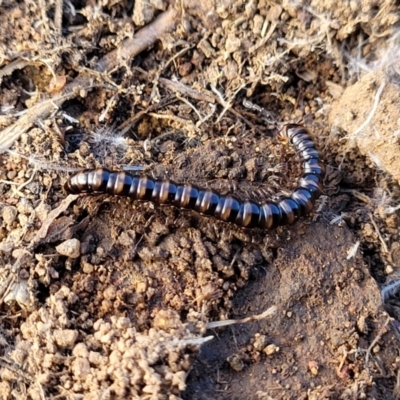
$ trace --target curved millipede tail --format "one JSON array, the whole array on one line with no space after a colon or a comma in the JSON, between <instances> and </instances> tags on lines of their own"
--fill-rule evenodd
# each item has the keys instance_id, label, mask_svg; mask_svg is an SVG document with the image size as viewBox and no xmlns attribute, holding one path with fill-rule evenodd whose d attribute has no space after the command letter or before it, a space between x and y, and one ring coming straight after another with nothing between
<instances>
[{"instance_id":1,"label":"curved millipede tail","mask_svg":"<svg viewBox=\"0 0 400 400\"><path fill-rule=\"evenodd\" d=\"M322 182L325 175L325 167L308 131L302 125L290 124L285 126L279 133L280 137L292 144L300 157L303 167L302 175L298 180L298 185L288 197L283 198L278 202L268 202L261 204L249 201L242 201L233 195L222 195L214 190L201 188L191 184L180 184L170 180L163 180L104 169L96 169L80 171L72 176L64 185L66 192L73 194L101 194L106 193L111 195L126 196L134 200L149 201L161 205L170 205L184 209L193 210L201 214L212 216L220 220L232 223L244 228L251 228L272 229L282 225L292 225L299 217L309 214L313 208L315 201L322 193Z\"/></svg>"}]
</instances>

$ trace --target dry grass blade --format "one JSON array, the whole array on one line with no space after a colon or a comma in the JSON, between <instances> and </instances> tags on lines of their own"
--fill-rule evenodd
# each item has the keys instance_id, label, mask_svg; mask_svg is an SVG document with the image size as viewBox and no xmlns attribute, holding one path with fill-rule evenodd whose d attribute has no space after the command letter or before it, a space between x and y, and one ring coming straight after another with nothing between
<instances>
[{"instance_id":1,"label":"dry grass blade","mask_svg":"<svg viewBox=\"0 0 400 400\"><path fill-rule=\"evenodd\" d=\"M376 93L373 106L368 116L361 126L360 126L353 132L351 136L356 136L370 123L372 119L375 114L379 104L380 98L385 87L386 83L387 82L382 82Z\"/></svg>"},{"instance_id":2,"label":"dry grass blade","mask_svg":"<svg viewBox=\"0 0 400 400\"><path fill-rule=\"evenodd\" d=\"M258 315L255 315L247 317L242 319L236 320L229 320L217 321L211 322L207 324L207 328L209 329L236 324L240 324L247 323L247 322L261 320L267 318L275 314L277 310L277 306L273 306L269 308L264 312Z\"/></svg>"},{"instance_id":3,"label":"dry grass blade","mask_svg":"<svg viewBox=\"0 0 400 400\"><path fill-rule=\"evenodd\" d=\"M196 100L203 101L210 103L215 103L215 98L210 94L204 91L200 92L197 90L180 82L174 81L164 78L159 78L159 83L163 86L168 90L173 92L177 92L181 94L192 98Z\"/></svg>"}]
</instances>

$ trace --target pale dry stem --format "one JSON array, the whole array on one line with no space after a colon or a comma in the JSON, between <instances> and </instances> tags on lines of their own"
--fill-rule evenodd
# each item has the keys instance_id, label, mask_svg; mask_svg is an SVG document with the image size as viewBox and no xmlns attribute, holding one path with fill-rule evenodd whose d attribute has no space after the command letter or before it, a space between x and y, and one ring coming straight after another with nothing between
<instances>
[{"instance_id":1,"label":"pale dry stem","mask_svg":"<svg viewBox=\"0 0 400 400\"><path fill-rule=\"evenodd\" d=\"M383 238L381 233L380 232L378 227L371 213L369 215L371 221L378 236L380 240L382 247L382 251L386 254L388 254L389 251L386 243Z\"/></svg>"},{"instance_id":2,"label":"pale dry stem","mask_svg":"<svg viewBox=\"0 0 400 400\"><path fill-rule=\"evenodd\" d=\"M207 325L207 329L211 329L219 327L227 326L235 324L241 324L253 321L256 321L264 319L270 317L275 314L277 310L277 306L271 306L271 307L267 309L267 310L260 314L247 317L242 319L236 320L226 320L210 322Z\"/></svg>"},{"instance_id":3,"label":"pale dry stem","mask_svg":"<svg viewBox=\"0 0 400 400\"><path fill-rule=\"evenodd\" d=\"M365 365L368 372L369 370L368 364L369 362L369 358L372 350L375 346L379 340L380 340L384 333L386 333L386 329L388 325L392 318L390 317L388 317L385 322L384 324L379 331L377 335L371 343L367 350L366 349L365 361Z\"/></svg>"},{"instance_id":4,"label":"pale dry stem","mask_svg":"<svg viewBox=\"0 0 400 400\"><path fill-rule=\"evenodd\" d=\"M380 99L383 91L386 85L386 82L382 82L377 91L375 95L374 103L370 113L369 114L363 123L352 133L346 137L344 138L351 138L355 137L367 127L371 122L376 112L379 105Z\"/></svg>"}]
</instances>

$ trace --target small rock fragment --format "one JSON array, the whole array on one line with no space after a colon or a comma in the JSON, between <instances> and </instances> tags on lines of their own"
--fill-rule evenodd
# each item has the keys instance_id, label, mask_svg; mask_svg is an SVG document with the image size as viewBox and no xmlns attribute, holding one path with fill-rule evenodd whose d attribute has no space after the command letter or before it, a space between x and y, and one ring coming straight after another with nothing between
<instances>
[{"instance_id":1,"label":"small rock fragment","mask_svg":"<svg viewBox=\"0 0 400 400\"><path fill-rule=\"evenodd\" d=\"M22 214L27 214L27 215L31 214L34 210L31 201L26 198L22 197L19 201L17 205L18 212Z\"/></svg>"},{"instance_id":2,"label":"small rock fragment","mask_svg":"<svg viewBox=\"0 0 400 400\"><path fill-rule=\"evenodd\" d=\"M240 356L236 354L233 355L228 357L227 360L230 365L232 369L238 372L243 370L244 366L244 363Z\"/></svg>"},{"instance_id":3,"label":"small rock fragment","mask_svg":"<svg viewBox=\"0 0 400 400\"><path fill-rule=\"evenodd\" d=\"M159 328L164 330L167 331L171 329L176 329L182 326L182 322L181 322L179 314L176 311L172 310L160 310L155 316L153 323L153 327Z\"/></svg>"},{"instance_id":4,"label":"small rock fragment","mask_svg":"<svg viewBox=\"0 0 400 400\"><path fill-rule=\"evenodd\" d=\"M56 343L59 347L68 348L72 348L74 345L78 337L78 331L74 330L67 329L61 330L63 329L55 329L53 333L53 337Z\"/></svg>"},{"instance_id":5,"label":"small rock fragment","mask_svg":"<svg viewBox=\"0 0 400 400\"><path fill-rule=\"evenodd\" d=\"M308 364L308 366L312 375L315 376L319 375L318 374L318 368L319 370L318 363L315 361L310 361Z\"/></svg>"},{"instance_id":6,"label":"small rock fragment","mask_svg":"<svg viewBox=\"0 0 400 400\"><path fill-rule=\"evenodd\" d=\"M239 50L240 47L242 42L239 38L234 35L229 35L226 41L225 45L225 49L227 53L232 53L238 50Z\"/></svg>"},{"instance_id":7,"label":"small rock fragment","mask_svg":"<svg viewBox=\"0 0 400 400\"><path fill-rule=\"evenodd\" d=\"M85 343L77 343L74 348L72 352L72 354L76 357L84 358L88 358L89 356L89 352Z\"/></svg>"},{"instance_id":8,"label":"small rock fragment","mask_svg":"<svg viewBox=\"0 0 400 400\"><path fill-rule=\"evenodd\" d=\"M263 350L264 346L265 347L267 339L266 335L257 335L255 339L253 345L256 350L259 351Z\"/></svg>"},{"instance_id":9,"label":"small rock fragment","mask_svg":"<svg viewBox=\"0 0 400 400\"><path fill-rule=\"evenodd\" d=\"M87 358L77 357L72 363L72 371L74 375L78 378L83 379L90 373L90 366L89 362Z\"/></svg>"},{"instance_id":10,"label":"small rock fragment","mask_svg":"<svg viewBox=\"0 0 400 400\"><path fill-rule=\"evenodd\" d=\"M5 223L8 226L12 225L15 220L17 216L17 208L13 206L7 206L3 208L2 216Z\"/></svg>"},{"instance_id":11,"label":"small rock fragment","mask_svg":"<svg viewBox=\"0 0 400 400\"><path fill-rule=\"evenodd\" d=\"M79 240L75 239L68 239L56 247L56 251L60 254L71 258L78 258L80 255L80 244Z\"/></svg>"},{"instance_id":12,"label":"small rock fragment","mask_svg":"<svg viewBox=\"0 0 400 400\"><path fill-rule=\"evenodd\" d=\"M279 351L279 347L274 344L269 344L271 345L266 346L263 351L264 351L267 356L271 355Z\"/></svg>"}]
</instances>

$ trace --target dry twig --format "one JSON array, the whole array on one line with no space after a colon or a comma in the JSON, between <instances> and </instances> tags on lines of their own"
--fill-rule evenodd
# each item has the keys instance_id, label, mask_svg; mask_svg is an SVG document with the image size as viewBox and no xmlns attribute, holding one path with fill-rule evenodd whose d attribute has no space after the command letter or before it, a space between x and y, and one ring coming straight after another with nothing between
<instances>
[{"instance_id":1,"label":"dry twig","mask_svg":"<svg viewBox=\"0 0 400 400\"><path fill-rule=\"evenodd\" d=\"M236 324L241 324L246 323L251 321L255 321L259 320L264 319L273 315L277 311L277 307L276 306L272 306L264 312L260 314L252 316L237 320L229 320L217 321L211 322L207 324L207 328L210 329L225 326Z\"/></svg>"},{"instance_id":2,"label":"dry twig","mask_svg":"<svg viewBox=\"0 0 400 400\"><path fill-rule=\"evenodd\" d=\"M209 103L215 103L215 97L211 94L206 91L200 92L182 83L164 78L159 78L159 82L163 87L172 92L177 92L181 94L192 98L199 101L205 101Z\"/></svg>"},{"instance_id":3,"label":"dry twig","mask_svg":"<svg viewBox=\"0 0 400 400\"><path fill-rule=\"evenodd\" d=\"M377 335L371 343L366 352L365 359L365 364L368 371L369 371L368 363L371 352L374 347L381 338L384 333L386 333L386 328L389 323L391 319L391 317L388 317L384 324L379 331Z\"/></svg>"},{"instance_id":4,"label":"dry twig","mask_svg":"<svg viewBox=\"0 0 400 400\"><path fill-rule=\"evenodd\" d=\"M380 232L378 227L371 213L370 212L369 216L377 234L379 238L382 245L382 248L383 252L387 254L389 251L387 245L384 240L381 233Z\"/></svg>"},{"instance_id":5,"label":"dry twig","mask_svg":"<svg viewBox=\"0 0 400 400\"><path fill-rule=\"evenodd\" d=\"M164 35L174 29L180 12L172 7L170 9L163 13L151 23L143 28L132 38L126 39L119 48L112 51L100 59L96 67L96 71L103 72L109 71L124 63L130 62L132 58L148 48Z\"/></svg>"},{"instance_id":6,"label":"dry twig","mask_svg":"<svg viewBox=\"0 0 400 400\"><path fill-rule=\"evenodd\" d=\"M118 67L124 62L128 62L135 56L153 44L166 33L174 29L177 21L178 11L171 7L169 10L163 13L151 23L138 31L134 38L130 38L125 40L118 49L112 51L99 60L95 70L98 72L104 72L109 71ZM67 100L69 100L79 95L81 90L90 90L97 86L92 81L92 77L80 74L74 81L65 86L61 94L37 104L31 108L16 122L0 132L0 151L6 150L25 132L39 119L48 117L54 109L60 106Z\"/></svg>"}]
</instances>

